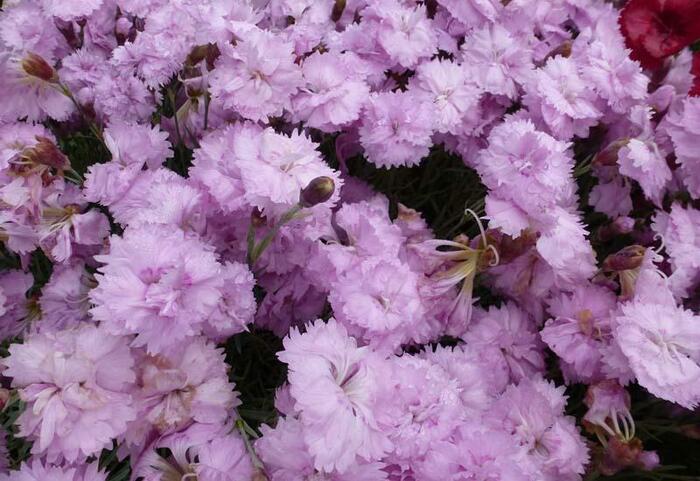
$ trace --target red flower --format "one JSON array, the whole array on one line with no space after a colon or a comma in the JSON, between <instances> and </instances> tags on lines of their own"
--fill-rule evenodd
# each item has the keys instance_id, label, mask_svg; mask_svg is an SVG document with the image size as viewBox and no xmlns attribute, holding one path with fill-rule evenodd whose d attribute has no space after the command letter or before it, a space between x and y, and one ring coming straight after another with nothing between
<instances>
[{"instance_id":1,"label":"red flower","mask_svg":"<svg viewBox=\"0 0 700 481\"><path fill-rule=\"evenodd\" d=\"M694 81L689 93L690 96L700 96L700 51L696 51L693 56L693 60L691 70L691 74L694 75Z\"/></svg>"},{"instance_id":2,"label":"red flower","mask_svg":"<svg viewBox=\"0 0 700 481\"><path fill-rule=\"evenodd\" d=\"M700 37L700 0L630 0L622 10L619 20L620 26L628 47L632 49L632 58L640 61L645 68L654 69L658 68L666 57L677 53Z\"/></svg>"}]
</instances>

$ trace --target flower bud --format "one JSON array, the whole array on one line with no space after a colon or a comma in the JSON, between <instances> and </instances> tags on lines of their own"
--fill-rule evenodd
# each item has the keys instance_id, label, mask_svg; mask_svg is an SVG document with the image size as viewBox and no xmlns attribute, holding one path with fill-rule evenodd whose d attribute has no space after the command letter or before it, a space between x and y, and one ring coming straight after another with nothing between
<instances>
[{"instance_id":1,"label":"flower bud","mask_svg":"<svg viewBox=\"0 0 700 481\"><path fill-rule=\"evenodd\" d=\"M322 176L314 179L301 191L299 203L303 207L308 208L328 201L334 193L335 187L334 181L329 177Z\"/></svg>"},{"instance_id":2,"label":"flower bud","mask_svg":"<svg viewBox=\"0 0 700 481\"><path fill-rule=\"evenodd\" d=\"M567 40L552 50L546 55L542 61L542 65L546 64L549 59L559 56L566 58L570 57L572 52L572 40Z\"/></svg>"},{"instance_id":3,"label":"flower bud","mask_svg":"<svg viewBox=\"0 0 700 481\"><path fill-rule=\"evenodd\" d=\"M0 410L4 409L10 397L10 392L9 390L4 388L0 388Z\"/></svg>"},{"instance_id":4,"label":"flower bud","mask_svg":"<svg viewBox=\"0 0 700 481\"><path fill-rule=\"evenodd\" d=\"M267 219L265 215L256 207L251 211L251 223L255 228L264 227L267 223Z\"/></svg>"},{"instance_id":5,"label":"flower bud","mask_svg":"<svg viewBox=\"0 0 700 481\"><path fill-rule=\"evenodd\" d=\"M619 150L628 144L629 139L621 139L611 143L597 154L591 163L595 166L612 166L617 164Z\"/></svg>"},{"instance_id":6,"label":"flower bud","mask_svg":"<svg viewBox=\"0 0 700 481\"><path fill-rule=\"evenodd\" d=\"M58 83L58 75L51 65L44 59L38 55L30 52L21 62L22 69L29 75L51 83Z\"/></svg>"},{"instance_id":7,"label":"flower bud","mask_svg":"<svg viewBox=\"0 0 700 481\"><path fill-rule=\"evenodd\" d=\"M636 269L641 266L646 250L643 246L637 245L633 245L624 248L616 253L608 256L603 263L603 270L611 272L616 272Z\"/></svg>"},{"instance_id":8,"label":"flower bud","mask_svg":"<svg viewBox=\"0 0 700 481\"><path fill-rule=\"evenodd\" d=\"M332 21L337 22L341 18L346 6L346 0L336 0L333 7L331 17Z\"/></svg>"}]
</instances>

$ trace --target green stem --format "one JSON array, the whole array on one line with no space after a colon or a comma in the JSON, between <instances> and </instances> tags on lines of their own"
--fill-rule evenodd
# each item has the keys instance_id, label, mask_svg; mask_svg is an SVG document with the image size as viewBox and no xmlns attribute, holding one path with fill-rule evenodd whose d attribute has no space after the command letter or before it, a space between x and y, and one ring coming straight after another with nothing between
<instances>
[{"instance_id":1,"label":"green stem","mask_svg":"<svg viewBox=\"0 0 700 481\"><path fill-rule=\"evenodd\" d=\"M247 450L250 456L254 466L259 469L263 469L263 464L258 457L249 439L248 430L252 430L242 418L239 418L235 423L238 430L243 440Z\"/></svg>"},{"instance_id":2,"label":"green stem","mask_svg":"<svg viewBox=\"0 0 700 481\"><path fill-rule=\"evenodd\" d=\"M58 83L59 87L62 93L71 100L71 101L76 108L81 117L88 126L91 131L95 137L99 140L105 149L109 152L109 150L106 144L101 130L93 120L88 117L85 112L81 104L77 100L68 86L62 83Z\"/></svg>"},{"instance_id":3,"label":"green stem","mask_svg":"<svg viewBox=\"0 0 700 481\"><path fill-rule=\"evenodd\" d=\"M281 228L290 221L301 211L302 207L300 204L297 204L285 213L277 223L263 239L258 245L253 248L250 257L250 264L251 268L255 264L262 254L272 241Z\"/></svg>"}]
</instances>

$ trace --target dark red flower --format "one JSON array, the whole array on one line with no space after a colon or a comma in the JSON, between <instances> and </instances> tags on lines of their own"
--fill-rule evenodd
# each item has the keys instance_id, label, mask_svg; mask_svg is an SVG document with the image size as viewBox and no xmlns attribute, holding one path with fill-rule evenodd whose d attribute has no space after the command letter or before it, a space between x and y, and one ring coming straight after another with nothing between
<instances>
[{"instance_id":1,"label":"dark red flower","mask_svg":"<svg viewBox=\"0 0 700 481\"><path fill-rule=\"evenodd\" d=\"M700 37L700 0L630 0L623 9L620 16L619 23L627 45L632 51L632 58L640 61L645 68L654 69L660 67L663 59L682 50Z\"/></svg>"},{"instance_id":2,"label":"dark red flower","mask_svg":"<svg viewBox=\"0 0 700 481\"><path fill-rule=\"evenodd\" d=\"M696 51L693 56L693 60L691 70L691 74L694 75L694 81L690 91L689 90L689 95L694 96L700 96L700 51Z\"/></svg>"}]
</instances>

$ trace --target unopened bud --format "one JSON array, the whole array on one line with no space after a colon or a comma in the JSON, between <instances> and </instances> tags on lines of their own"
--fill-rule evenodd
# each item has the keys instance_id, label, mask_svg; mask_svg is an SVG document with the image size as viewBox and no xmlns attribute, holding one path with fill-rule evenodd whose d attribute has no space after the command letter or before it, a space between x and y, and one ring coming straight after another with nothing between
<instances>
[{"instance_id":1,"label":"unopened bud","mask_svg":"<svg viewBox=\"0 0 700 481\"><path fill-rule=\"evenodd\" d=\"M331 17L332 21L337 22L341 18L346 6L346 0L336 0L333 7Z\"/></svg>"},{"instance_id":2,"label":"unopened bud","mask_svg":"<svg viewBox=\"0 0 700 481\"><path fill-rule=\"evenodd\" d=\"M251 224L256 228L266 225L267 221L266 217L256 206L251 213Z\"/></svg>"},{"instance_id":3,"label":"unopened bud","mask_svg":"<svg viewBox=\"0 0 700 481\"><path fill-rule=\"evenodd\" d=\"M607 257L603 263L603 269L610 272L616 272L636 269L640 267L643 261L646 250L643 246L637 245L633 245L624 248L618 252Z\"/></svg>"},{"instance_id":4,"label":"unopened bud","mask_svg":"<svg viewBox=\"0 0 700 481\"><path fill-rule=\"evenodd\" d=\"M25 149L22 153L22 158L35 165L44 165L58 169L64 169L68 168L70 164L68 158L61 152L56 144L46 137L40 136L36 136L37 144L30 148Z\"/></svg>"},{"instance_id":5,"label":"unopened bud","mask_svg":"<svg viewBox=\"0 0 700 481\"><path fill-rule=\"evenodd\" d=\"M29 75L51 83L58 83L58 75L51 65L42 57L36 54L30 52L21 62L22 69Z\"/></svg>"},{"instance_id":6,"label":"unopened bud","mask_svg":"<svg viewBox=\"0 0 700 481\"><path fill-rule=\"evenodd\" d=\"M10 392L9 390L4 388L0 388L0 410L4 409L10 397Z\"/></svg>"},{"instance_id":7,"label":"unopened bud","mask_svg":"<svg viewBox=\"0 0 700 481\"><path fill-rule=\"evenodd\" d=\"M314 179L301 191L299 203L303 207L308 208L325 202L329 200L333 194L335 189L335 184L332 178L323 176Z\"/></svg>"},{"instance_id":8,"label":"unopened bud","mask_svg":"<svg viewBox=\"0 0 700 481\"><path fill-rule=\"evenodd\" d=\"M549 59L559 56L566 58L570 57L572 52L572 42L569 40L567 40L549 52L542 61L542 64L546 64Z\"/></svg>"},{"instance_id":9,"label":"unopened bud","mask_svg":"<svg viewBox=\"0 0 700 481\"><path fill-rule=\"evenodd\" d=\"M597 154L592 161L593 165L598 166L612 166L617 164L618 157L618 153L620 149L628 144L629 140L627 139L621 139L611 143L604 149Z\"/></svg>"}]
</instances>

